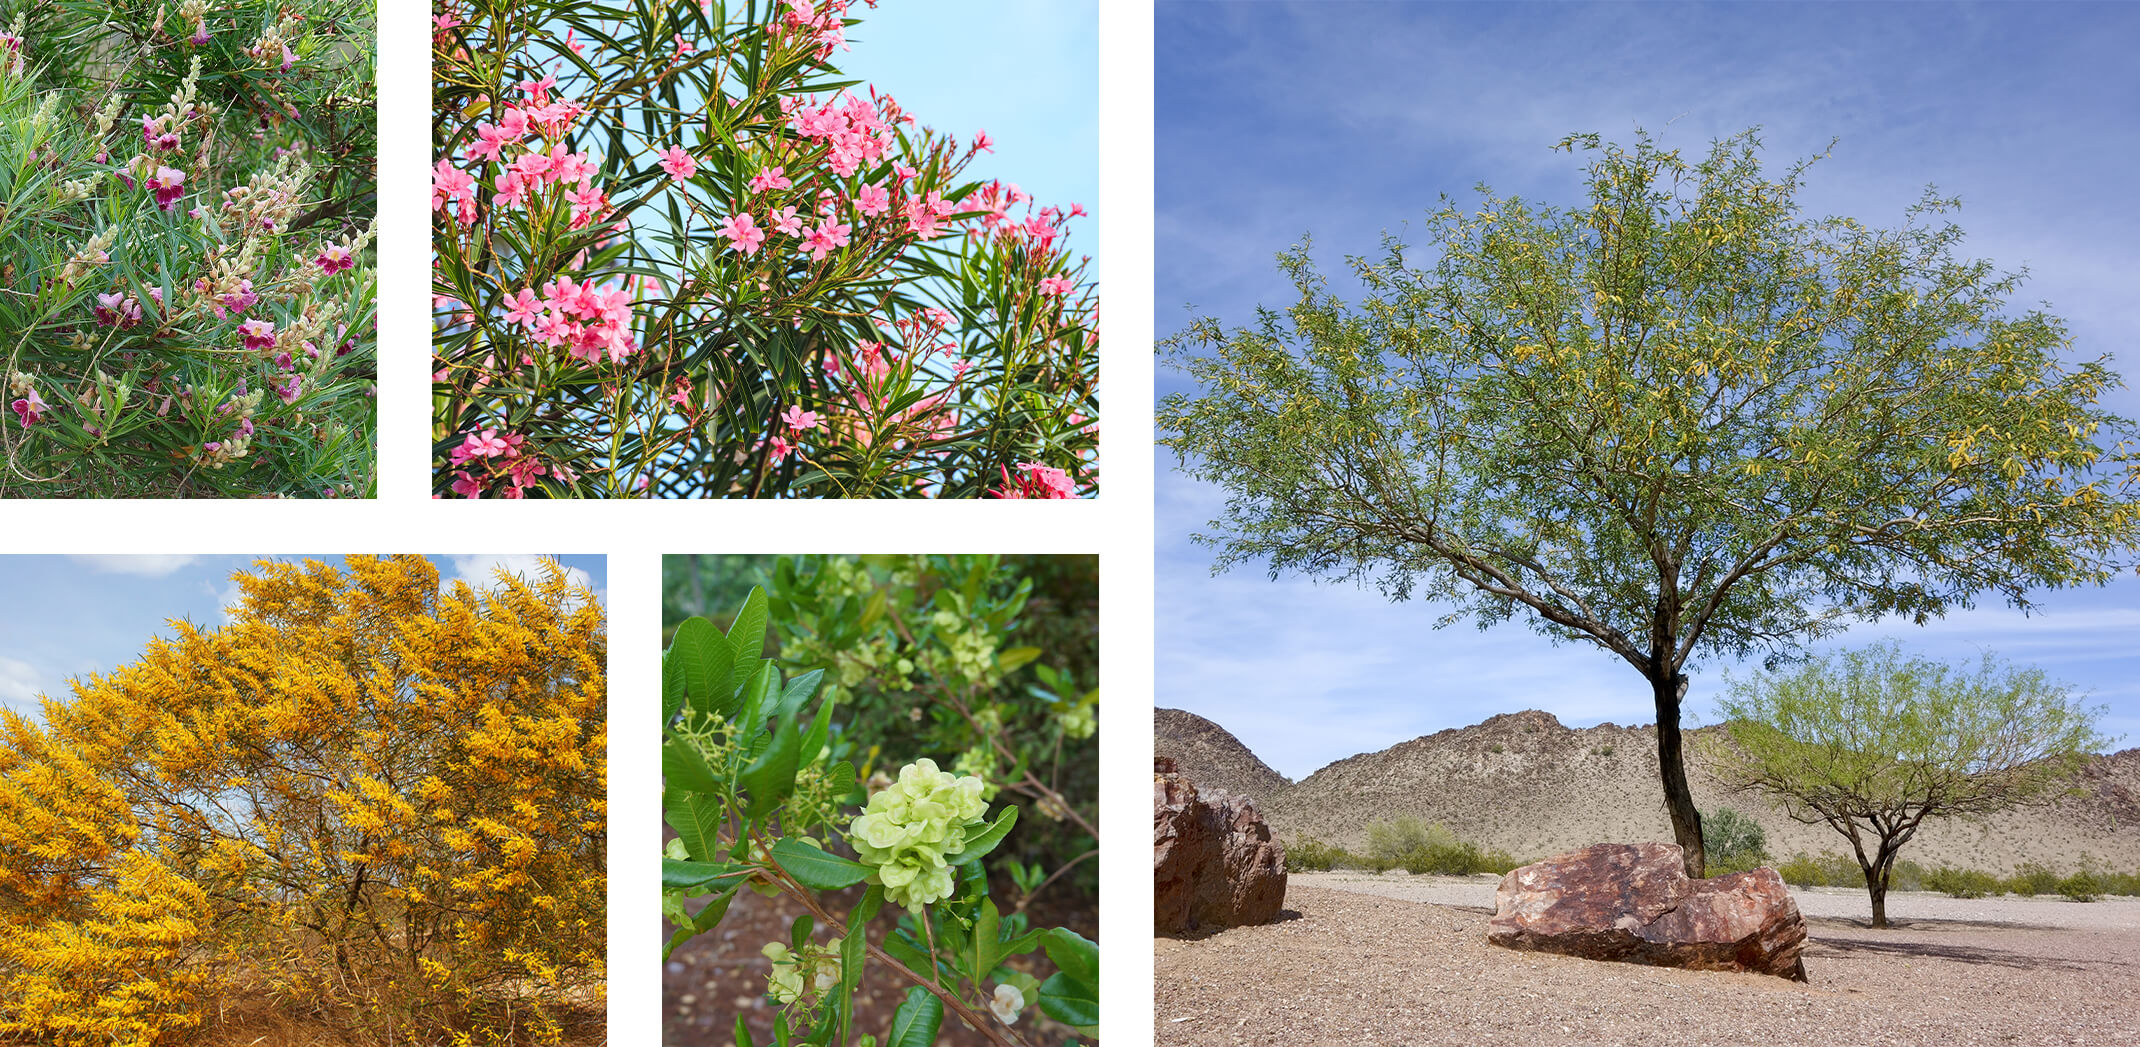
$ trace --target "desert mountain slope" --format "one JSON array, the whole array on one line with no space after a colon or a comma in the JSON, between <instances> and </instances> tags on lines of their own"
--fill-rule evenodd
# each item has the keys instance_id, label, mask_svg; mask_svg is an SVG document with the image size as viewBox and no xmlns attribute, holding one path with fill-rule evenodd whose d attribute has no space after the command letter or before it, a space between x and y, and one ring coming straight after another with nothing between
<instances>
[{"instance_id":1,"label":"desert mountain slope","mask_svg":"<svg viewBox=\"0 0 2140 1047\"><path fill-rule=\"evenodd\" d=\"M1214 722L1183 710L1162 708L1155 711L1155 756L1174 758L1183 774L1203 792L1219 789L1251 798L1260 809L1273 801L1293 784L1264 763L1232 734Z\"/></svg>"},{"instance_id":2,"label":"desert mountain slope","mask_svg":"<svg viewBox=\"0 0 2140 1047\"><path fill-rule=\"evenodd\" d=\"M1603 841L1672 840L1658 782L1654 726L1569 728L1547 713L1534 710L1499 716L1334 762L1296 784L1260 793L1245 785L1281 839L1311 838L1357 850L1363 847L1368 823L1406 813L1444 824L1466 839L1528 860ZM1985 820L1929 820L1902 856L1929 866L1952 864L2005 874L2022 861L2038 861L2068 871L2086 855L2120 869L2140 869L2140 748L2093 759L2076 781L2081 793L2049 807L2008 812ZM1780 860L1796 852L1849 852L1848 840L1828 827L1795 822L1763 795L1727 793L1716 783L1699 754L1717 728L1689 732L1690 780L1698 804L1705 810L1728 806L1753 816L1767 832L1769 853ZM1239 782L1247 767L1284 783L1257 759L1217 725L1185 713L1161 711L1159 754L1176 756L1186 773Z\"/></svg>"}]
</instances>

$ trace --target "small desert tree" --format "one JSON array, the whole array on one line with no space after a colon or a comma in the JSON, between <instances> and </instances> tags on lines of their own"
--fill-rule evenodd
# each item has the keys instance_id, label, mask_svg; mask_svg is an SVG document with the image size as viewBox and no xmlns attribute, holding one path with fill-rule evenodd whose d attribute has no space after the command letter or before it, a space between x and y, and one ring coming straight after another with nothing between
<instances>
[{"instance_id":1,"label":"small desert tree","mask_svg":"<svg viewBox=\"0 0 2140 1047\"><path fill-rule=\"evenodd\" d=\"M1716 773L1729 787L1777 795L1793 819L1829 826L1849 839L1870 893L1873 927L1886 927L1885 897L1898 853L1928 817L1985 814L2055 799L2066 790L2078 760L2110 743L2092 729L2092 713L2039 670L2005 666L1988 653L1974 671L1903 654L1893 642L1802 662L1788 670L1736 681L1719 704L1727 719L1727 743L1715 746Z\"/></svg>"},{"instance_id":2,"label":"small desert tree","mask_svg":"<svg viewBox=\"0 0 2140 1047\"><path fill-rule=\"evenodd\" d=\"M1450 607L1440 623L1521 621L1554 639L1592 643L1630 664L1652 689L1663 795L1690 876L1705 870L1700 820L1683 768L1680 714L1695 658L1788 652L1857 620L1900 614L1920 622L1989 593L2026 608L2041 588L2106 582L2129 561L2140 530L2132 423L2098 406L2119 380L2104 360L2072 359L2058 318L2008 308L2021 278L1954 255L1961 231L1932 221L1954 203L1928 195L1896 230L1802 216L1795 200L1807 162L1766 177L1751 132L1719 143L1698 163L1641 139L1632 151L1606 147L1588 168L1588 200L1566 211L1489 197L1469 211L1448 203L1430 218L1434 266L1410 268L1403 244L1350 264L1368 297L1357 311L1329 291L1303 246L1281 257L1301 296L1286 315L1263 310L1257 328L1228 331L1207 319L1172 339L1169 360L1202 388L1161 402L1157 428L1188 474L1229 491L1225 515L1200 539L1220 548L1218 569L1246 563L1338 579L1376 578L1392 600L1425 595ZM1562 147L1600 150L1596 136L1574 136Z\"/></svg>"}]
</instances>

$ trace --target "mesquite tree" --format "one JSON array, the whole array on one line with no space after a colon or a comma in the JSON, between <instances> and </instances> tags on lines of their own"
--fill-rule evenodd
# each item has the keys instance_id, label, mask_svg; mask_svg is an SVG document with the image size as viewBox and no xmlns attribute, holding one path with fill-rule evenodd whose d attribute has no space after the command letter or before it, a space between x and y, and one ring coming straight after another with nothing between
<instances>
[{"instance_id":1,"label":"mesquite tree","mask_svg":"<svg viewBox=\"0 0 2140 1047\"><path fill-rule=\"evenodd\" d=\"M1736 682L1722 704L1730 743L1715 746L1717 775L1728 787L1774 794L1794 820L1828 825L1849 839L1869 889L1873 927L1886 927L1885 898L1898 852L1928 817L1980 815L2055 800L2069 790L2077 761L2110 743L2092 730L2092 714L2040 671L2003 665L1987 654L1974 672L1903 654L1892 642L1796 665L1787 671Z\"/></svg>"},{"instance_id":2,"label":"mesquite tree","mask_svg":"<svg viewBox=\"0 0 2140 1047\"><path fill-rule=\"evenodd\" d=\"M1635 667L1653 691L1664 797L1691 876L1704 871L1699 816L1683 770L1680 713L1695 657L1785 653L1852 620L1901 614L1921 622L1988 593L2025 608L2040 588L2104 582L2129 561L2137 535L2132 423L2098 406L2119 381L2103 359L2073 361L2057 317L2007 307L2021 278L1954 255L1961 230L1934 220L1955 203L1928 193L1897 229L1803 216L1795 199L1809 160L1767 177L1751 131L1719 142L1697 163L1640 137L1632 151L1574 135L1561 148L1592 150L1586 202L1569 211L1489 196L1469 212L1446 200L1429 222L1434 264L1413 269L1402 243L1351 265L1367 296L1356 310L1330 292L1302 246L1280 257L1301 298L1285 315L1263 310L1256 328L1228 331L1207 318L1169 341L1168 359L1202 388L1163 400L1158 426L1188 474L1223 486L1232 497L1211 535L1220 568L1262 561L1273 571L1377 581L1392 600L1422 594L1450 605L1442 622L1520 620L1550 637L1596 644Z\"/></svg>"}]
</instances>

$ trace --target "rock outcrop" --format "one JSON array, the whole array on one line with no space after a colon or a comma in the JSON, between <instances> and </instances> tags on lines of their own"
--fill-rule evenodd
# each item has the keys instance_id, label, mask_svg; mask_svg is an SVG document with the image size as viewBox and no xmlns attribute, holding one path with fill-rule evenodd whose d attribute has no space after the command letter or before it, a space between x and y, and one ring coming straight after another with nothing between
<instances>
[{"instance_id":1,"label":"rock outcrop","mask_svg":"<svg viewBox=\"0 0 2140 1047\"><path fill-rule=\"evenodd\" d=\"M1179 773L1186 775L1207 795L1218 790L1251 799L1266 813L1292 782L1272 769L1224 727L1191 712L1161 707L1154 712L1154 754L1174 760Z\"/></svg>"},{"instance_id":2,"label":"rock outcrop","mask_svg":"<svg viewBox=\"0 0 2140 1047\"><path fill-rule=\"evenodd\" d=\"M1286 880L1283 851L1250 800L1218 790L1205 797L1168 757L1155 759L1154 818L1155 931L1167 935L1265 923L1277 917L1283 903Z\"/></svg>"},{"instance_id":3,"label":"rock outcrop","mask_svg":"<svg viewBox=\"0 0 2140 1047\"><path fill-rule=\"evenodd\" d=\"M1599 844L1515 869L1505 876L1496 892L1496 914L1489 923L1489 942L1511 948L1560 953L1584 958L1708 970L1740 970L1806 980L1800 955L1806 936L1805 924L1780 877L1770 868L1695 881L1685 876L1681 849L1674 844Z\"/></svg>"}]
</instances>

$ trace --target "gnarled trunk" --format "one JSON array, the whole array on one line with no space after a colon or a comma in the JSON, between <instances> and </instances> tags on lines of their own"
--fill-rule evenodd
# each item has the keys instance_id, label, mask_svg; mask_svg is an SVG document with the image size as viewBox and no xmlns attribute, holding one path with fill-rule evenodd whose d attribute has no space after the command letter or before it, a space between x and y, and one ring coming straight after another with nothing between
<instances>
[{"instance_id":1,"label":"gnarled trunk","mask_svg":"<svg viewBox=\"0 0 2140 1047\"><path fill-rule=\"evenodd\" d=\"M1679 710L1690 681L1683 673L1673 672L1669 678L1652 678L1656 717L1660 776L1676 842L1682 849L1686 873L1691 878L1699 879L1705 876L1706 855L1702 839L1700 820L1685 773Z\"/></svg>"}]
</instances>

